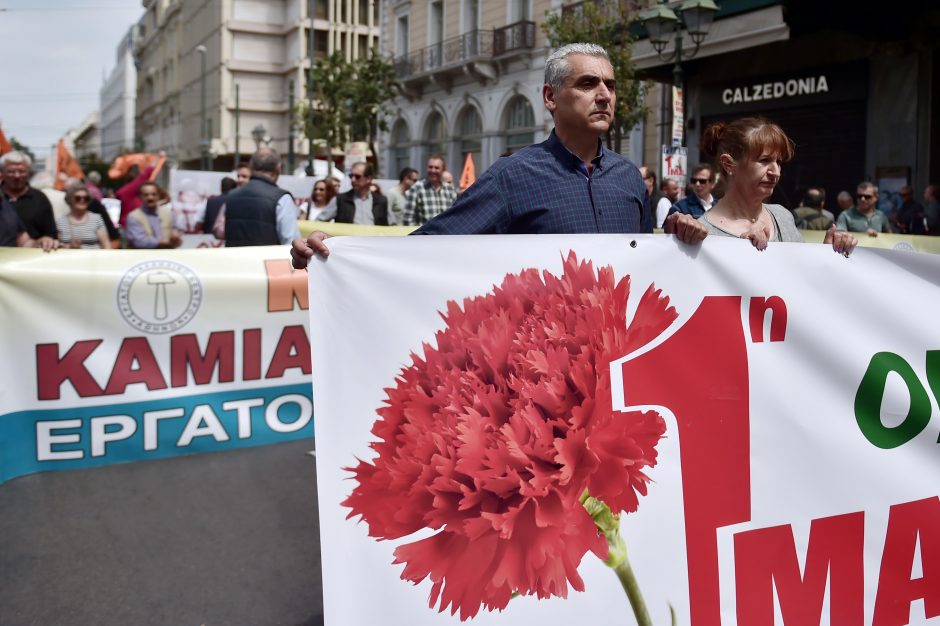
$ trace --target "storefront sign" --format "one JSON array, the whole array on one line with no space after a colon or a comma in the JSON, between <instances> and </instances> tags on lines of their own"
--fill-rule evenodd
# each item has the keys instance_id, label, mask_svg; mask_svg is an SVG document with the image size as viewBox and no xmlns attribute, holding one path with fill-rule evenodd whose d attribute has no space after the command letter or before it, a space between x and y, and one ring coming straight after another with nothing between
<instances>
[{"instance_id":1,"label":"storefront sign","mask_svg":"<svg viewBox=\"0 0 940 626\"><path fill-rule=\"evenodd\" d=\"M745 102L755 102L763 100L779 99L785 96L789 97L793 96L829 92L827 77L823 74L816 77L811 77L798 79L791 79L785 82L781 81L770 83L755 84L743 87L727 88L722 91L722 102L727 105Z\"/></svg>"},{"instance_id":2,"label":"storefront sign","mask_svg":"<svg viewBox=\"0 0 940 626\"><path fill-rule=\"evenodd\" d=\"M840 101L863 99L867 97L867 71L864 65L853 64L849 66L822 68L810 68L785 75L755 77L738 81L713 83L703 87L701 102L703 116L738 111L772 109Z\"/></svg>"}]
</instances>

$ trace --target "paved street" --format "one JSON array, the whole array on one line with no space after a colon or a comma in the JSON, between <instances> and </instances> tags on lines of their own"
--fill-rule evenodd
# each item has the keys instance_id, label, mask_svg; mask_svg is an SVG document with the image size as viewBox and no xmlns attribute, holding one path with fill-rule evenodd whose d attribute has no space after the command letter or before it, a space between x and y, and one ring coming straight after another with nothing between
<instances>
[{"instance_id":1,"label":"paved street","mask_svg":"<svg viewBox=\"0 0 940 626\"><path fill-rule=\"evenodd\" d=\"M0 486L0 624L7 626L168 624L179 625L270 625L315 626L323 622L315 459L305 453L314 447L313 439L229 452L112 466L100 469L40 474L18 478Z\"/></svg>"}]
</instances>

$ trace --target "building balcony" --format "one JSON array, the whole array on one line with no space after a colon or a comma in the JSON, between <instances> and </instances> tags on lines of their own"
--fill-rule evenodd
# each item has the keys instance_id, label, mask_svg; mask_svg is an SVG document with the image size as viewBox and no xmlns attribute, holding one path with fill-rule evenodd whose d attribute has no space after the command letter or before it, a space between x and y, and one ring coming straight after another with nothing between
<instances>
[{"instance_id":1,"label":"building balcony","mask_svg":"<svg viewBox=\"0 0 940 626\"><path fill-rule=\"evenodd\" d=\"M531 21L520 21L494 30L493 44L494 56L499 57L534 48L536 36L536 23Z\"/></svg>"},{"instance_id":2,"label":"building balcony","mask_svg":"<svg viewBox=\"0 0 940 626\"><path fill-rule=\"evenodd\" d=\"M535 44L535 22L525 21L492 30L475 30L424 48L409 54L398 57L393 60L396 76L407 89L419 88L424 83L438 83L448 88L451 80L457 75L470 74L483 82L496 78L498 72L496 62L533 48Z\"/></svg>"}]
</instances>

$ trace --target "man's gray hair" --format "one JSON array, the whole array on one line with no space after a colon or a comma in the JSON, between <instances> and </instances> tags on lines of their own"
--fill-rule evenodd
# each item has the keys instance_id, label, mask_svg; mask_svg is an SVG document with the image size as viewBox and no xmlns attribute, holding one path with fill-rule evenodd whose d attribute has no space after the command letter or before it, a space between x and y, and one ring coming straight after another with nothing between
<instances>
[{"instance_id":1,"label":"man's gray hair","mask_svg":"<svg viewBox=\"0 0 940 626\"><path fill-rule=\"evenodd\" d=\"M857 189L860 190L867 190L871 192L877 199L879 195L879 190L878 186L871 182L865 181L858 184Z\"/></svg>"},{"instance_id":2,"label":"man's gray hair","mask_svg":"<svg viewBox=\"0 0 940 626\"><path fill-rule=\"evenodd\" d=\"M8 164L25 164L27 168L32 169L32 161L28 155L19 151L12 151L0 156L0 168L4 167Z\"/></svg>"},{"instance_id":3,"label":"man's gray hair","mask_svg":"<svg viewBox=\"0 0 940 626\"><path fill-rule=\"evenodd\" d=\"M249 164L252 171L273 174L277 173L280 162L280 156L277 151L269 147L265 147L257 150L252 156Z\"/></svg>"},{"instance_id":4,"label":"man's gray hair","mask_svg":"<svg viewBox=\"0 0 940 626\"><path fill-rule=\"evenodd\" d=\"M101 176L99 172L93 170L89 172L86 178L90 182L96 186L100 184L101 180Z\"/></svg>"},{"instance_id":5,"label":"man's gray hair","mask_svg":"<svg viewBox=\"0 0 940 626\"><path fill-rule=\"evenodd\" d=\"M572 43L563 46L554 51L547 59L545 67L545 82L556 92L561 90L569 72L569 64L566 58L572 55L583 55L603 58L609 62L608 52L602 46L592 43Z\"/></svg>"}]
</instances>

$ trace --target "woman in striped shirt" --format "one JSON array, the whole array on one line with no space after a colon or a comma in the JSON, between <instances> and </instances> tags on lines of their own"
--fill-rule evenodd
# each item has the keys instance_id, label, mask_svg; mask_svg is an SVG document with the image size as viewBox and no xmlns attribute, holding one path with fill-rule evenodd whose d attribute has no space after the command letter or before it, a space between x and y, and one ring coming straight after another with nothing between
<instances>
[{"instance_id":1,"label":"woman in striped shirt","mask_svg":"<svg viewBox=\"0 0 940 626\"><path fill-rule=\"evenodd\" d=\"M89 249L111 249L107 230L101 216L88 210L91 196L86 186L78 182L67 189L65 199L70 209L69 213L57 218L56 223L59 239L66 247Z\"/></svg>"}]
</instances>

